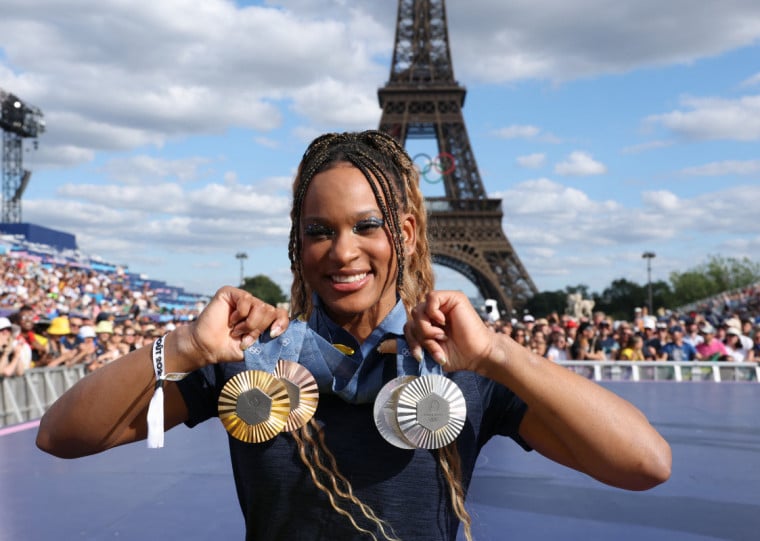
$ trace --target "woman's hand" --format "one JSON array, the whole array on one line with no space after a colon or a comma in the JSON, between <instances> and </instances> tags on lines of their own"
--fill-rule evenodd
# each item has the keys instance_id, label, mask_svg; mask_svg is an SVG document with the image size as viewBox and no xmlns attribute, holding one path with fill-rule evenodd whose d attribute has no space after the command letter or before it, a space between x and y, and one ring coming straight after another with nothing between
<instances>
[{"instance_id":1,"label":"woman's hand","mask_svg":"<svg viewBox=\"0 0 760 541\"><path fill-rule=\"evenodd\" d=\"M229 286L225 286L218 290L207 306L192 324L178 327L177 331L189 333L176 342L182 356L193 360L196 364L195 368L226 361L239 361L243 359L243 350L255 341L266 329L270 329L270 335L276 336L282 333L289 324L288 313L283 309L278 309L243 290Z\"/></svg>"},{"instance_id":2,"label":"woman's hand","mask_svg":"<svg viewBox=\"0 0 760 541\"><path fill-rule=\"evenodd\" d=\"M410 318L405 327L406 340L419 360L422 348L429 352L447 371L464 370L482 372L484 368L482 363L492 358L494 343L494 333L487 327L466 296L458 291L433 291L427 295L425 300L412 309Z\"/></svg>"}]
</instances>

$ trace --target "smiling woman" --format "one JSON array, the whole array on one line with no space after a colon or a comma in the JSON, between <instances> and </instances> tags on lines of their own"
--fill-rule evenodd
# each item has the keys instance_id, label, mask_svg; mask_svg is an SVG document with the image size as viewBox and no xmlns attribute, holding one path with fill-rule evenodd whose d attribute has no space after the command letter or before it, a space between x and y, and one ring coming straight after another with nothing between
<instances>
[{"instance_id":1,"label":"smiling woman","mask_svg":"<svg viewBox=\"0 0 760 541\"><path fill-rule=\"evenodd\" d=\"M665 481L670 473L670 447L632 404L525 348L506 335L490 331L463 293L433 290L433 268L426 233L426 213L416 168L402 146L388 134L369 132L321 135L306 149L294 181L289 254L293 279L289 314L235 287L222 287L197 319L85 377L52 406L41 421L37 442L41 449L61 457L82 456L148 437L149 445L160 446L155 433L182 423L193 426L218 415L228 430L231 460L248 539L370 539L455 540L460 526L469 540L471 522L464 499L481 448L494 436L508 436L520 445L614 486L641 491Z\"/></svg>"}]
</instances>

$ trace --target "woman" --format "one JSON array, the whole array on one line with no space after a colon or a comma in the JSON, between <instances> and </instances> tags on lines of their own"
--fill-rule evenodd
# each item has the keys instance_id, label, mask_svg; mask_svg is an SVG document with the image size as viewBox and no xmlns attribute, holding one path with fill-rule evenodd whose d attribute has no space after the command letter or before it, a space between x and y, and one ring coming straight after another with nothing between
<instances>
[{"instance_id":1,"label":"woman","mask_svg":"<svg viewBox=\"0 0 760 541\"><path fill-rule=\"evenodd\" d=\"M643 336L637 335L632 335L628 337L628 341L625 347L620 352L619 360L630 361L641 361L645 360L644 350L643 352L644 344Z\"/></svg>"},{"instance_id":2,"label":"woman","mask_svg":"<svg viewBox=\"0 0 760 541\"><path fill-rule=\"evenodd\" d=\"M732 326L726 330L726 336L723 341L727 352L727 360L735 362L747 362L748 350L744 349L740 336L740 330Z\"/></svg>"},{"instance_id":3,"label":"woman","mask_svg":"<svg viewBox=\"0 0 760 541\"><path fill-rule=\"evenodd\" d=\"M289 253L294 279L291 291L291 314L345 353L357 373L380 366L384 382L396 377L396 355L381 353L384 345L404 335L417 360L426 349L461 389L467 402L467 422L456 441L437 451L400 449L383 440L374 425L372 400L348 400L328 392L321 393L315 416L305 427L256 445L229 438L233 470L249 539L347 539L356 537L416 540L455 540L460 520L469 539L469 519L463 501L480 448L495 434L510 436L521 445L617 487L644 490L665 481L670 473L670 447L630 403L517 345L509 336L490 331L462 293L432 291L433 271L426 235L426 216L416 170L403 147L384 133L371 131L354 134L329 134L316 139L305 152L294 182ZM238 289L223 286L196 320L167 334L162 348L166 372L192 372L186 379L164 385L165 427L185 422L191 426L217 414L217 399L225 382L245 368L243 351L262 335L280 336L290 324L288 314ZM40 448L61 457L83 456L147 437L147 411L155 385L149 346L131 353L83 379L52 406L41 421L37 442Z\"/></svg>"}]
</instances>

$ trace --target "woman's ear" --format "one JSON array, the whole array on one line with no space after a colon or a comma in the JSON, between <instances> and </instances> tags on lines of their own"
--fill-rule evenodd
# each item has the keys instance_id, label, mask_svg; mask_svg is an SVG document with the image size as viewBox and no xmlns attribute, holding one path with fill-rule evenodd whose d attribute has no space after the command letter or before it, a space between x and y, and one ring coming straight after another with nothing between
<instances>
[{"instance_id":1,"label":"woman's ear","mask_svg":"<svg viewBox=\"0 0 760 541\"><path fill-rule=\"evenodd\" d=\"M411 214L405 214L403 218L401 229L402 231L402 240L405 250L405 255L408 256L412 255L415 251L417 238L417 226L415 217Z\"/></svg>"}]
</instances>

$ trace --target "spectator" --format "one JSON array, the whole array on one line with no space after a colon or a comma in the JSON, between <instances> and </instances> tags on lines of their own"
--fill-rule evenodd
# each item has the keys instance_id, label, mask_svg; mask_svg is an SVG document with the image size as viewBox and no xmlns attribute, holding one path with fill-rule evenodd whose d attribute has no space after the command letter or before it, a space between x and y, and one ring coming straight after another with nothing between
<instances>
[{"instance_id":1,"label":"spectator","mask_svg":"<svg viewBox=\"0 0 760 541\"><path fill-rule=\"evenodd\" d=\"M128 349L128 353L137 349L137 338L135 329L131 325L125 327L124 332L124 342Z\"/></svg>"},{"instance_id":2,"label":"spectator","mask_svg":"<svg viewBox=\"0 0 760 541\"><path fill-rule=\"evenodd\" d=\"M534 331L531 336L529 345L531 350L538 355L545 358L547 351L547 345L545 336L543 332L534 329Z\"/></svg>"},{"instance_id":3,"label":"spectator","mask_svg":"<svg viewBox=\"0 0 760 541\"><path fill-rule=\"evenodd\" d=\"M664 346L662 350L667 360L678 361L694 361L697 357L697 353L695 348L691 343L684 341L684 329L677 325L670 328L671 341Z\"/></svg>"},{"instance_id":4,"label":"spectator","mask_svg":"<svg viewBox=\"0 0 760 541\"><path fill-rule=\"evenodd\" d=\"M621 350L620 355L620 360L631 361L642 361L646 359L643 351L644 344L644 340L642 336L632 334L628 336L626 347Z\"/></svg>"},{"instance_id":5,"label":"spectator","mask_svg":"<svg viewBox=\"0 0 760 541\"><path fill-rule=\"evenodd\" d=\"M524 325L519 323L514 326L512 333L512 337L516 342L524 347L528 348L528 341L527 336L526 329Z\"/></svg>"},{"instance_id":6,"label":"spectator","mask_svg":"<svg viewBox=\"0 0 760 541\"><path fill-rule=\"evenodd\" d=\"M573 344L577 335L578 327L578 322L571 318L568 318L565 323L565 337L568 347Z\"/></svg>"},{"instance_id":7,"label":"spectator","mask_svg":"<svg viewBox=\"0 0 760 541\"><path fill-rule=\"evenodd\" d=\"M647 341L646 340L644 348L645 358L648 360L663 360L667 357L662 351L663 347L668 343L668 327L665 321L656 322L654 335Z\"/></svg>"},{"instance_id":8,"label":"spectator","mask_svg":"<svg viewBox=\"0 0 760 541\"><path fill-rule=\"evenodd\" d=\"M70 365L75 363L75 359L78 353L78 349L67 349L63 347L61 340L71 333L68 318L65 316L60 316L53 319L45 332L46 336L47 349L43 361L45 366L52 367L63 365Z\"/></svg>"},{"instance_id":9,"label":"spectator","mask_svg":"<svg viewBox=\"0 0 760 541\"><path fill-rule=\"evenodd\" d=\"M695 348L704 341L703 336L699 333L697 321L692 317L691 317L686 320L686 325L684 339L685 342L691 344Z\"/></svg>"},{"instance_id":10,"label":"spectator","mask_svg":"<svg viewBox=\"0 0 760 541\"><path fill-rule=\"evenodd\" d=\"M67 350L77 350L84 340L79 336L79 331L83 324L83 321L81 317L70 315L68 319L69 332L67 335L60 337L60 342L63 348Z\"/></svg>"},{"instance_id":11,"label":"spectator","mask_svg":"<svg viewBox=\"0 0 760 541\"><path fill-rule=\"evenodd\" d=\"M29 305L24 305L17 311L17 318L20 329L20 336L30 347L32 356L31 367L44 366L45 358L47 351L46 339L35 332L35 324L38 318L33 307Z\"/></svg>"},{"instance_id":12,"label":"spectator","mask_svg":"<svg viewBox=\"0 0 760 541\"><path fill-rule=\"evenodd\" d=\"M752 349L748 353L747 362L753 362L757 361L760 362L760 327L756 327L752 333L753 341L753 345Z\"/></svg>"},{"instance_id":13,"label":"spectator","mask_svg":"<svg viewBox=\"0 0 760 541\"><path fill-rule=\"evenodd\" d=\"M705 321L699 328L701 334L703 338L703 342L696 347L699 360L727 360L728 354L722 341L715 339L715 329L710 323Z\"/></svg>"},{"instance_id":14,"label":"spectator","mask_svg":"<svg viewBox=\"0 0 760 541\"><path fill-rule=\"evenodd\" d=\"M571 360L604 360L604 354L597 339L596 330L590 322L584 321L579 325L576 339L570 347Z\"/></svg>"},{"instance_id":15,"label":"spectator","mask_svg":"<svg viewBox=\"0 0 760 541\"><path fill-rule=\"evenodd\" d=\"M14 339L13 332L13 326L10 320L5 317L0 317L0 377L7 377L20 376L24 374L23 351L24 344Z\"/></svg>"},{"instance_id":16,"label":"spectator","mask_svg":"<svg viewBox=\"0 0 760 541\"><path fill-rule=\"evenodd\" d=\"M724 341L725 348L728 356L726 360L729 360L735 362L745 362L749 350L745 349L741 341L741 334L739 329L734 326L729 326L726 331L726 337Z\"/></svg>"},{"instance_id":17,"label":"spectator","mask_svg":"<svg viewBox=\"0 0 760 541\"><path fill-rule=\"evenodd\" d=\"M102 366L102 364L96 363L97 353L97 336L93 327L88 325L83 325L80 330L80 337L84 340L80 347L84 354L81 363L85 365L88 372L93 371Z\"/></svg>"},{"instance_id":18,"label":"spectator","mask_svg":"<svg viewBox=\"0 0 760 541\"><path fill-rule=\"evenodd\" d=\"M604 354L604 360L614 360L618 358L620 347L618 342L612 335L612 329L609 321L605 319L601 319L598 324L598 329L599 335L598 340L600 349Z\"/></svg>"},{"instance_id":19,"label":"spectator","mask_svg":"<svg viewBox=\"0 0 760 541\"><path fill-rule=\"evenodd\" d=\"M555 330L550 335L550 344L546 354L547 358L555 362L568 360L568 353L565 333L561 330Z\"/></svg>"}]
</instances>

